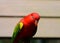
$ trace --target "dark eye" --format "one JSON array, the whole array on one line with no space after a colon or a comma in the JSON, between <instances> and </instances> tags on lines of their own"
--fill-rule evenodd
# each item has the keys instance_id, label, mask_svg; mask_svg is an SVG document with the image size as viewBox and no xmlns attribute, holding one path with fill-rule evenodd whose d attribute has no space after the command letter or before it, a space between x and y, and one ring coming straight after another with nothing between
<instances>
[{"instance_id":1,"label":"dark eye","mask_svg":"<svg viewBox=\"0 0 60 43\"><path fill-rule=\"evenodd\" d=\"M34 16L31 17L34 19Z\"/></svg>"}]
</instances>

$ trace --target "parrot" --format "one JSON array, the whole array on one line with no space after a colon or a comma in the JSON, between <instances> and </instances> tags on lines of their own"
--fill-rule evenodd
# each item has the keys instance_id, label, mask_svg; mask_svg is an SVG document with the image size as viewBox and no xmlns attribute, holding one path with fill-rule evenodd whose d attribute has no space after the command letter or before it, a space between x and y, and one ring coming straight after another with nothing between
<instances>
[{"instance_id":1,"label":"parrot","mask_svg":"<svg viewBox=\"0 0 60 43\"><path fill-rule=\"evenodd\" d=\"M32 13L31 13L21 19L17 24L14 29L12 37L12 43L19 43L19 41L20 39L22 43L29 43L29 39L31 38L36 34L37 30L38 24L40 17L40 15L38 13L34 12Z\"/></svg>"}]
</instances>

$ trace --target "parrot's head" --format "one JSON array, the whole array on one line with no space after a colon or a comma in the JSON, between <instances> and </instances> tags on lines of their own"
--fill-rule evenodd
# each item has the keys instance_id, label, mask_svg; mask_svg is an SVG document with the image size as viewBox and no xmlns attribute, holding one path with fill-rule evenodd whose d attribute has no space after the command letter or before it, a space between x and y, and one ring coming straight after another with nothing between
<instances>
[{"instance_id":1,"label":"parrot's head","mask_svg":"<svg viewBox=\"0 0 60 43\"><path fill-rule=\"evenodd\" d=\"M37 25L40 18L40 15L39 14L34 12L35 13L32 13L24 17L24 21L25 21L30 24L34 24Z\"/></svg>"},{"instance_id":2,"label":"parrot's head","mask_svg":"<svg viewBox=\"0 0 60 43\"><path fill-rule=\"evenodd\" d=\"M33 18L38 22L40 18L40 15L37 13L31 13L32 18Z\"/></svg>"},{"instance_id":3,"label":"parrot's head","mask_svg":"<svg viewBox=\"0 0 60 43\"><path fill-rule=\"evenodd\" d=\"M35 20L35 25L37 25L39 21L40 17L41 16L37 13L31 13L32 18Z\"/></svg>"}]
</instances>

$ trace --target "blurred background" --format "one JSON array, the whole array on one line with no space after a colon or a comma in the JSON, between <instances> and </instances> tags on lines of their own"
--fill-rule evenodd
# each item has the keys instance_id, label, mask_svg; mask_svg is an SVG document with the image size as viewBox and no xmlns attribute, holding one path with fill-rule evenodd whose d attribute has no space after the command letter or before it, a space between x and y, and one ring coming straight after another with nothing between
<instances>
[{"instance_id":1,"label":"blurred background","mask_svg":"<svg viewBox=\"0 0 60 43\"><path fill-rule=\"evenodd\" d=\"M38 25L38 29L37 32L32 40L31 39L31 43L60 43L60 39L45 39L48 38L54 38L52 37L56 38L60 38L60 0L0 0L0 43L10 43L10 42L13 32L15 26L20 20L20 19L29 14L33 12L36 12L40 14L41 16L41 18ZM33 39L36 38L37 38L38 36L38 39ZM4 38L5 37L7 38Z\"/></svg>"}]
</instances>

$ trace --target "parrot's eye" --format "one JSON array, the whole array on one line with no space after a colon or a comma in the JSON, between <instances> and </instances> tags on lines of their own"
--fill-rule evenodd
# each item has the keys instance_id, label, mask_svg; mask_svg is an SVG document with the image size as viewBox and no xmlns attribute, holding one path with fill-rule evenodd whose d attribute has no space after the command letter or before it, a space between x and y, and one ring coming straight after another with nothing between
<instances>
[{"instance_id":1,"label":"parrot's eye","mask_svg":"<svg viewBox=\"0 0 60 43\"><path fill-rule=\"evenodd\" d=\"M34 19L34 16L31 17Z\"/></svg>"}]
</instances>

